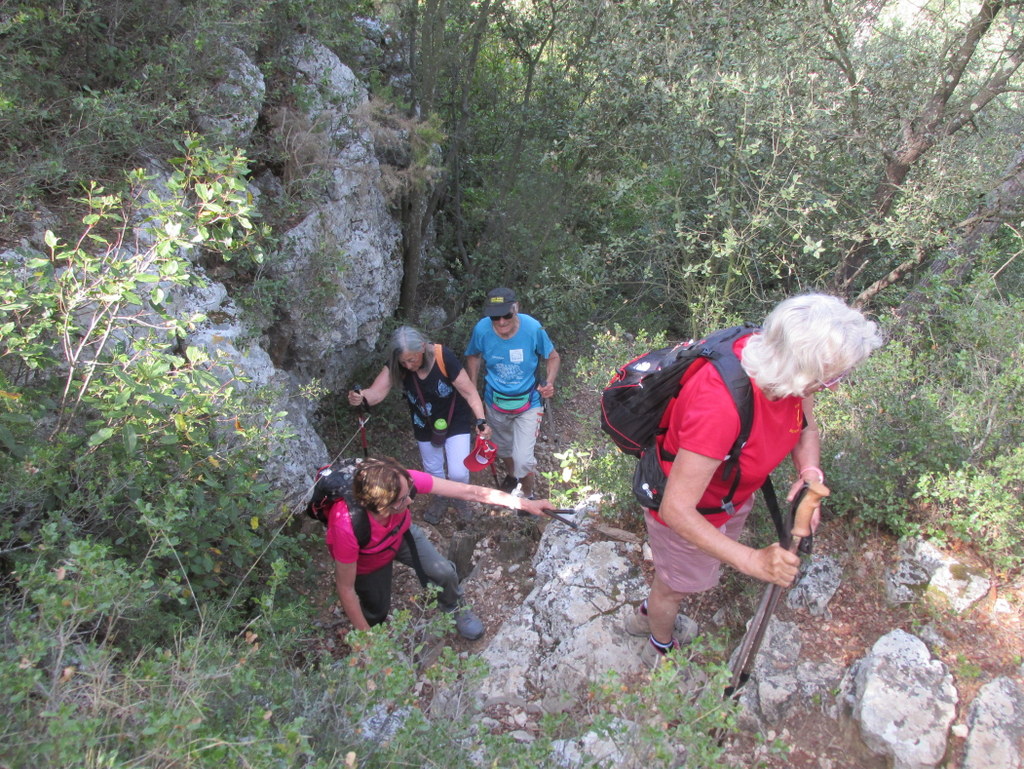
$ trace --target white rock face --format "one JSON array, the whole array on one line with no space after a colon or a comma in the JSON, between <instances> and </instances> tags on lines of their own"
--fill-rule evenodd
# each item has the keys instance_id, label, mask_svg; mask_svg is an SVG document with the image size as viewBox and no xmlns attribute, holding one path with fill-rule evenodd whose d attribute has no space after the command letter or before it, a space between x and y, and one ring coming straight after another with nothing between
<instances>
[{"instance_id":1,"label":"white rock face","mask_svg":"<svg viewBox=\"0 0 1024 769\"><path fill-rule=\"evenodd\" d=\"M1024 764L1024 689L1010 678L1000 677L983 686L969 708L967 721L969 730L961 769L1020 769Z\"/></svg>"},{"instance_id":2,"label":"white rock face","mask_svg":"<svg viewBox=\"0 0 1024 769\"><path fill-rule=\"evenodd\" d=\"M224 52L229 60L223 79L213 86L210 102L210 111L195 116L197 125L203 133L233 146L246 146L256 125L266 93L266 86L262 72L245 52L239 48L230 45Z\"/></svg>"},{"instance_id":3,"label":"white rock face","mask_svg":"<svg viewBox=\"0 0 1024 769\"><path fill-rule=\"evenodd\" d=\"M588 682L611 670L629 674L641 670L639 655L642 639L631 637L622 628L623 618L646 595L647 586L642 574L632 566L627 554L638 545L612 541L599 541L588 544L585 527L576 532L566 527L547 527L535 557L536 586L520 607L503 625L482 655L492 668L478 695L482 705L508 702L553 712L569 708L584 694Z\"/></svg>"},{"instance_id":4,"label":"white rock face","mask_svg":"<svg viewBox=\"0 0 1024 769\"><path fill-rule=\"evenodd\" d=\"M878 640L868 655L851 667L844 682L845 697L866 746L874 752L891 760L894 769L927 769L938 766L946 753L949 730L956 714L957 694L951 674L940 660L933 660L925 644L919 639L901 630L894 630Z\"/></svg>"},{"instance_id":5,"label":"white rock face","mask_svg":"<svg viewBox=\"0 0 1024 769\"><path fill-rule=\"evenodd\" d=\"M400 228L391 215L381 189L381 171L369 132L352 113L367 102L367 93L351 71L327 48L311 38L301 37L288 48L296 68L296 84L307 125L315 126L315 139L326 141L328 156L314 177L323 183L322 195L300 222L284 234L280 256L269 265L270 274L287 281L283 321L274 332L285 350L280 361L304 381L317 377L328 389L339 390L351 385L351 369L364 360L366 351L376 344L384 320L392 315L398 304L402 276Z\"/></svg>"}]
</instances>

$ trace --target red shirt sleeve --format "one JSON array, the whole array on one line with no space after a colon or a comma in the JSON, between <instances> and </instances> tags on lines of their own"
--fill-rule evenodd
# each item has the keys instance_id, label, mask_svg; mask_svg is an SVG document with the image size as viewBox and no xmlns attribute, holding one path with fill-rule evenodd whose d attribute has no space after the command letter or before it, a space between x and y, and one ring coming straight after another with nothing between
<instances>
[{"instance_id":1,"label":"red shirt sleeve","mask_svg":"<svg viewBox=\"0 0 1024 769\"><path fill-rule=\"evenodd\" d=\"M704 456L724 461L738 436L740 428L739 415L724 384L713 366L705 365L690 378L682 389L671 412L664 445L665 452L673 454L682 449Z\"/></svg>"}]
</instances>

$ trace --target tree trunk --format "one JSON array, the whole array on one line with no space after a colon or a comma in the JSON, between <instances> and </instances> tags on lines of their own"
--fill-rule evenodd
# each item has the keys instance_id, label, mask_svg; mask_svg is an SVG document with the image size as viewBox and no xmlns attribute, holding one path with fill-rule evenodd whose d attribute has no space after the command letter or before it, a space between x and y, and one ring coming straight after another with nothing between
<instances>
[{"instance_id":1,"label":"tree trunk","mask_svg":"<svg viewBox=\"0 0 1024 769\"><path fill-rule=\"evenodd\" d=\"M939 74L938 84L918 116L904 123L902 141L886 162L883 175L872 196L870 220L874 223L888 218L902 190L902 186L914 164L940 141L952 135L971 122L979 112L997 96L1007 90L1008 80L1019 68L1024 58L1024 41L1019 41L1010 49L1004 65L992 74L974 93L959 99L961 107L949 114L949 104L982 40L1005 3L990 0L982 3L974 17L964 29L960 43L948 56ZM853 282L870 262L873 239L870 233L870 226L866 226L838 264L833 277L834 289L841 294L847 294Z\"/></svg>"},{"instance_id":2,"label":"tree trunk","mask_svg":"<svg viewBox=\"0 0 1024 769\"><path fill-rule=\"evenodd\" d=\"M960 238L939 253L929 266L927 270L901 304L899 309L900 315L907 316L918 312L923 304L927 289L935 280L942 279L949 287L957 287L963 284L972 271L975 263L974 255L981 243L996 232L1004 223L1013 218L1019 219L1024 209L1024 149L1017 154L1002 181L987 197L986 201L961 226L965 228Z\"/></svg>"}]
</instances>

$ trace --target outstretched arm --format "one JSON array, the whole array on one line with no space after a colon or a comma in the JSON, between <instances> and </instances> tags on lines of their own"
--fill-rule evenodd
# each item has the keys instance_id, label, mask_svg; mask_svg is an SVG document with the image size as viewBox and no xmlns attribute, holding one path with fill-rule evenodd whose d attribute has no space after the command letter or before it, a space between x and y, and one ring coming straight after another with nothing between
<instances>
[{"instance_id":1,"label":"outstretched arm","mask_svg":"<svg viewBox=\"0 0 1024 769\"><path fill-rule=\"evenodd\" d=\"M507 507L516 510L523 510L537 516L543 515L542 510L552 510L556 508L547 500L534 500L518 497L498 489L461 483L441 478L433 478L431 493L453 498Z\"/></svg>"}]
</instances>

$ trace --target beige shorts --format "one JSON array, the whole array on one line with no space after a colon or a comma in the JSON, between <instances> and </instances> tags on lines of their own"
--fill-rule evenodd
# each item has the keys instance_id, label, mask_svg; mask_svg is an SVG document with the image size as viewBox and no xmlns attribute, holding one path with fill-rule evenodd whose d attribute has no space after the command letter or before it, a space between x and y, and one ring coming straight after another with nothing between
<instances>
[{"instance_id":1,"label":"beige shorts","mask_svg":"<svg viewBox=\"0 0 1024 769\"><path fill-rule=\"evenodd\" d=\"M536 469L535 447L543 414L543 408L535 407L516 414L510 414L498 411L489 405L487 419L492 429L492 437L498 448L498 457L503 458L512 458L514 466L513 472L516 478L524 478Z\"/></svg>"},{"instance_id":2,"label":"beige shorts","mask_svg":"<svg viewBox=\"0 0 1024 769\"><path fill-rule=\"evenodd\" d=\"M701 592L718 585L722 563L677 534L669 527L657 521L649 511L645 511L649 542L657 575L662 582L674 591L685 593ZM734 541L738 540L748 515L753 506L753 496L738 508L736 512L719 530Z\"/></svg>"}]
</instances>

